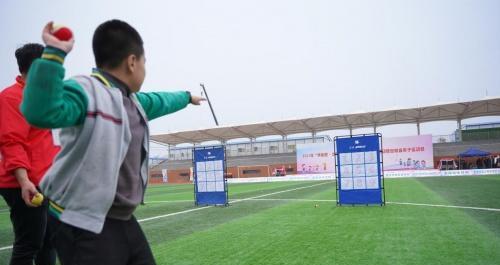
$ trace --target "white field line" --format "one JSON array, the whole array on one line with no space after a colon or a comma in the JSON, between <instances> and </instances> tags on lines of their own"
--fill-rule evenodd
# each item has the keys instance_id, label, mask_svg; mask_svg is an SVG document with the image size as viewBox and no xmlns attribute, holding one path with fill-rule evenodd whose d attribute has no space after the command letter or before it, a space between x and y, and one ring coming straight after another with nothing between
<instances>
[{"instance_id":1,"label":"white field line","mask_svg":"<svg viewBox=\"0 0 500 265\"><path fill-rule=\"evenodd\" d=\"M196 208L178 212L162 215L141 219L137 221L140 222L140 223L158 219L173 216L191 212L202 210L207 208L211 208L211 206L203 206L205 207ZM294 191L302 189L309 188L327 183L330 183L328 182L323 182L321 183L320 183L308 186L291 189L266 194L258 196L242 199L230 201L230 203L235 203L248 200L255 199L267 196L269 196L286 192Z\"/></svg>"},{"instance_id":2,"label":"white field line","mask_svg":"<svg viewBox=\"0 0 500 265\"><path fill-rule=\"evenodd\" d=\"M390 204L401 205L422 206L433 207L452 208L465 209L480 210L487 211L500 212L500 208L488 208L482 207L462 206L452 205L430 204L419 203L401 202L389 202L391 201L385 203ZM302 199L252 199L250 200L272 201L292 201L313 202L336 202L336 200L328 200Z\"/></svg>"},{"instance_id":3,"label":"white field line","mask_svg":"<svg viewBox=\"0 0 500 265\"><path fill-rule=\"evenodd\" d=\"M248 200L252 200L267 196L269 196L281 193L293 191L303 189L312 187L328 183L330 182L321 182L323 183L319 183L308 186L291 189L262 195L257 196L248 198L234 200L230 200L229 203L234 203L243 201ZM192 200L172 200L170 201L149 201L145 202L145 204L152 203L167 203L186 202L195 202Z\"/></svg>"},{"instance_id":4,"label":"white field line","mask_svg":"<svg viewBox=\"0 0 500 265\"><path fill-rule=\"evenodd\" d=\"M14 247L12 246L5 246L7 247L2 247L1 246L0 251L12 249Z\"/></svg>"},{"instance_id":5,"label":"white field line","mask_svg":"<svg viewBox=\"0 0 500 265\"><path fill-rule=\"evenodd\" d=\"M336 202L336 200L322 199L293 199L295 198L288 199L284 198L280 199L272 199L260 198L258 199L252 199L250 200L261 201L289 201L306 202Z\"/></svg>"},{"instance_id":6,"label":"white field line","mask_svg":"<svg viewBox=\"0 0 500 265\"><path fill-rule=\"evenodd\" d=\"M212 207L210 206L205 206L203 207L190 209L188 210L162 215L146 218L138 220L139 223L145 222L157 219L173 216L186 213L202 210L208 208Z\"/></svg>"},{"instance_id":7,"label":"white field line","mask_svg":"<svg viewBox=\"0 0 500 265\"><path fill-rule=\"evenodd\" d=\"M467 209L478 210L489 211L500 212L500 209L496 208L473 207L469 206L462 206L450 205L430 204L417 203L397 202L385 202L389 204L404 205L420 206L435 207L450 208Z\"/></svg>"},{"instance_id":8,"label":"white field line","mask_svg":"<svg viewBox=\"0 0 500 265\"><path fill-rule=\"evenodd\" d=\"M326 181L328 182L324 182L302 187L275 192L257 196L251 197L249 198L239 199L231 201L230 201L231 203L235 203L243 201L252 200L268 196L279 194L287 192L299 190L313 187L329 183L331 183L331 181Z\"/></svg>"},{"instance_id":9,"label":"white field line","mask_svg":"<svg viewBox=\"0 0 500 265\"><path fill-rule=\"evenodd\" d=\"M155 201L147 201L145 202L146 206L148 204L167 203L172 203L189 202L194 203L194 200L169 200L171 201L165 200L157 200Z\"/></svg>"}]
</instances>

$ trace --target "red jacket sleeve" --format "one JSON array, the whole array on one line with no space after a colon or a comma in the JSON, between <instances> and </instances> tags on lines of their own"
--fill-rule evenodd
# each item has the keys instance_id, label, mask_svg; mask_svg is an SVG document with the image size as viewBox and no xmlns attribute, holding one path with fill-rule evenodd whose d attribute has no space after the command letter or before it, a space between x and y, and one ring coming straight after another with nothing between
<instances>
[{"instance_id":1,"label":"red jacket sleeve","mask_svg":"<svg viewBox=\"0 0 500 265\"><path fill-rule=\"evenodd\" d=\"M0 150L5 167L5 171L10 172L18 168L26 168L28 171L31 167L29 156L26 151L28 149L27 144L30 127L22 115L19 109L21 102L21 98L18 99L10 95L0 95Z\"/></svg>"}]
</instances>

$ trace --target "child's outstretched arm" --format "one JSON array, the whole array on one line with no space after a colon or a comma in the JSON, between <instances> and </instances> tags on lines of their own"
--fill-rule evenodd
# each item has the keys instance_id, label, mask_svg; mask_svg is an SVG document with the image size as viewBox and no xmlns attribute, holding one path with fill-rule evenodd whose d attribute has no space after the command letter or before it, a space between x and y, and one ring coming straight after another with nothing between
<instances>
[{"instance_id":1,"label":"child's outstretched arm","mask_svg":"<svg viewBox=\"0 0 500 265\"><path fill-rule=\"evenodd\" d=\"M183 91L179 91L177 92L162 92L140 93L140 92L136 94L138 99L146 113L148 120L152 120L159 117L175 112L184 108L190 103L196 105L200 105L205 99L201 97L196 96L192 96L189 92Z\"/></svg>"}]
</instances>

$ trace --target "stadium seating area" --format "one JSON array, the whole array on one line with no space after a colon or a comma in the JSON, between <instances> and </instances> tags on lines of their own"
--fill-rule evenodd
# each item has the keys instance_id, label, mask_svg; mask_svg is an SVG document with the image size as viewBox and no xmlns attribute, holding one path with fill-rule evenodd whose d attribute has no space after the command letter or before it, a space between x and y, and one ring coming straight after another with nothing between
<instances>
[{"instance_id":1,"label":"stadium seating area","mask_svg":"<svg viewBox=\"0 0 500 265\"><path fill-rule=\"evenodd\" d=\"M331 142L333 140L328 136L317 136L314 138L310 137L279 140L267 140L263 141L230 143L226 144L226 148L228 173L228 177L240 177L238 178L271 176L274 170L284 166L287 174L296 174L297 170L296 165L296 144L317 143ZM434 164L437 169L440 158L456 157L458 153L473 147L477 148L490 152L495 155L500 153L500 138L492 137L497 131L500 135L500 124L496 123L487 125L479 124L472 126L467 125L462 128L462 141L441 141L439 136L434 137ZM168 169L168 182L173 183L185 183L190 181L192 162L192 147L188 147L172 148L170 151L169 160L158 163L151 170L151 182L156 183L162 182L162 169ZM484 126L490 126L485 129Z\"/></svg>"}]
</instances>

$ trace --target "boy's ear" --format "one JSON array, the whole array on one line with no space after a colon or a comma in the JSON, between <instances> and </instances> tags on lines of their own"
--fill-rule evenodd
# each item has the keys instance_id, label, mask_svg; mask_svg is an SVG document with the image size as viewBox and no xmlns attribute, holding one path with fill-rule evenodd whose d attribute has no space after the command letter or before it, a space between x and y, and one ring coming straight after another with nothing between
<instances>
[{"instance_id":1,"label":"boy's ear","mask_svg":"<svg viewBox=\"0 0 500 265\"><path fill-rule=\"evenodd\" d=\"M137 62L137 56L133 54L130 54L127 58L127 70L133 73L135 70Z\"/></svg>"}]
</instances>

